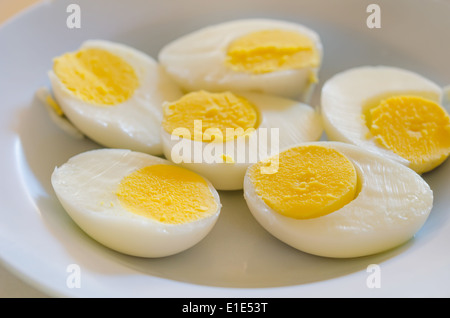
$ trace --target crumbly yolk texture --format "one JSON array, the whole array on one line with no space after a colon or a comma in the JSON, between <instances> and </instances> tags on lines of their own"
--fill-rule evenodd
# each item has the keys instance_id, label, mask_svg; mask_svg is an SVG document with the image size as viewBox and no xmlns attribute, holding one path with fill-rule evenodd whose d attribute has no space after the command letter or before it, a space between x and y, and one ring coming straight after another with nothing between
<instances>
[{"instance_id":1,"label":"crumbly yolk texture","mask_svg":"<svg viewBox=\"0 0 450 318\"><path fill-rule=\"evenodd\" d=\"M263 30L250 33L234 40L228 47L227 52L226 64L235 71L246 72L257 74L267 73L281 70L296 69L307 67L317 67L320 62L319 55L314 43L308 36L295 31L279 30Z\"/></svg>"},{"instance_id":2,"label":"crumbly yolk texture","mask_svg":"<svg viewBox=\"0 0 450 318\"><path fill-rule=\"evenodd\" d=\"M378 105L370 109L367 122L370 133L379 144L386 148L391 150L398 155L410 161L410 168L419 173L423 173L432 170L443 162L450 155L450 119L444 108L433 101L415 96L394 96L381 101Z\"/></svg>"},{"instance_id":3,"label":"crumbly yolk texture","mask_svg":"<svg viewBox=\"0 0 450 318\"><path fill-rule=\"evenodd\" d=\"M201 90L187 94L175 102L164 105L162 126L168 132L186 138L199 141L213 141L220 142L227 141L252 132L256 128L258 120L258 114L254 105L246 99L229 92L219 93L213 93ZM182 133L186 129L188 133Z\"/></svg>"},{"instance_id":4,"label":"crumbly yolk texture","mask_svg":"<svg viewBox=\"0 0 450 318\"><path fill-rule=\"evenodd\" d=\"M190 222L213 215L218 210L218 205L207 183L201 176L186 169L172 165L151 165L138 170L125 177L121 182L117 191L117 195L122 206L130 212L167 224L180 224Z\"/></svg>"},{"instance_id":5,"label":"crumbly yolk texture","mask_svg":"<svg viewBox=\"0 0 450 318\"><path fill-rule=\"evenodd\" d=\"M291 148L279 154L279 170L273 174L263 174L261 169L265 164L265 160L258 163L249 168L249 176L255 188L256 193L273 210L285 216L296 219L309 219L324 216L341 208L353 200L356 194L358 181L357 173L353 164L345 155L334 149L318 145L308 145Z\"/></svg>"},{"instance_id":6,"label":"crumbly yolk texture","mask_svg":"<svg viewBox=\"0 0 450 318\"><path fill-rule=\"evenodd\" d=\"M127 63L124 59L103 49L91 48L80 50L76 52L67 53L54 59L53 69L58 78L73 95L88 103L98 105L115 105L124 102L130 98L139 85L139 80L132 66Z\"/></svg>"}]
</instances>

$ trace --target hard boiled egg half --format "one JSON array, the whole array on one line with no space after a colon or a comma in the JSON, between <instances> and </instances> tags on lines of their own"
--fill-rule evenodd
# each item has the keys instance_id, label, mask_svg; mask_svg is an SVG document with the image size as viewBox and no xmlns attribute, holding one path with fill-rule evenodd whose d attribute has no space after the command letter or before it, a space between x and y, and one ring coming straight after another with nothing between
<instances>
[{"instance_id":1,"label":"hard boiled egg half","mask_svg":"<svg viewBox=\"0 0 450 318\"><path fill-rule=\"evenodd\" d=\"M294 100L266 94L248 93L237 94L229 91L221 92L211 92L202 90L188 93L178 100L164 105L161 133L164 154L166 158L173 162L190 169L206 177L217 190L242 190L245 172L249 165L277 153L280 149L301 142L318 140L321 136L323 131L320 114L312 107ZM276 162L273 163L272 169L276 169Z\"/></svg>"},{"instance_id":2,"label":"hard boiled egg half","mask_svg":"<svg viewBox=\"0 0 450 318\"><path fill-rule=\"evenodd\" d=\"M424 224L428 217L433 205L433 194L428 185L416 172L396 161L388 159L366 149L345 143L324 142L305 143L286 149L278 154L279 168L276 173L268 174L263 171L267 161L262 161L249 167L244 180L244 197L253 216L269 233L292 247L314 255L339 258L358 257L378 253L399 246L412 238Z\"/></svg>"},{"instance_id":3,"label":"hard boiled egg half","mask_svg":"<svg viewBox=\"0 0 450 318\"><path fill-rule=\"evenodd\" d=\"M321 65L323 49L320 38L316 32L309 28L298 23L268 19L245 19L231 21L206 27L181 37L164 46L159 54L159 60L174 80L186 91L195 91L199 90L244 92L248 91L278 95L289 98L298 99L307 102L314 85L318 80L318 72Z\"/></svg>"},{"instance_id":4,"label":"hard boiled egg half","mask_svg":"<svg viewBox=\"0 0 450 318\"><path fill-rule=\"evenodd\" d=\"M424 173L435 168L445 161L450 153L450 117L442 105L443 91L437 84L418 74L408 70L385 66L364 66L351 69L337 74L324 83L321 98L321 108L326 133L331 140L346 142L374 151L382 155L399 161L419 173Z\"/></svg>"},{"instance_id":5,"label":"hard boiled egg half","mask_svg":"<svg viewBox=\"0 0 450 318\"><path fill-rule=\"evenodd\" d=\"M211 230L219 217L221 206L218 194L212 185L204 178L184 168L172 164L166 160L150 155L129 150L104 148L81 153L71 158L65 163L53 171L51 181L57 197L67 212L79 227L95 240L112 249L125 254L142 257L162 257L176 254L193 246L203 239Z\"/></svg>"},{"instance_id":6,"label":"hard boiled egg half","mask_svg":"<svg viewBox=\"0 0 450 318\"><path fill-rule=\"evenodd\" d=\"M58 114L65 117L83 134L103 146L114 148L124 148L156 155L162 154L162 147L159 133L159 129L162 117L162 110L161 106L163 102L175 100L181 96L181 91L169 78L158 63L152 58L144 53L123 44L102 40L90 40L83 43L77 51L66 53L55 58L53 62L53 68L48 73L56 102L60 110Z\"/></svg>"}]
</instances>

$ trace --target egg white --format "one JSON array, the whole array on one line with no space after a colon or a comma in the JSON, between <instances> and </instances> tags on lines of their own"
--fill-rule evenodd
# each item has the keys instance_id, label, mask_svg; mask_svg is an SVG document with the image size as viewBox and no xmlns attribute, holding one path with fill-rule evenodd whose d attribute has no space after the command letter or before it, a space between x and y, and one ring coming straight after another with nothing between
<instances>
[{"instance_id":1,"label":"egg white","mask_svg":"<svg viewBox=\"0 0 450 318\"><path fill-rule=\"evenodd\" d=\"M160 62L165 68L170 76L186 91L193 91L201 89L212 91L230 90L236 92L255 92L273 94L289 98L298 99L304 102L309 102L310 96L315 86L310 80L313 74L317 76L320 66L315 68L307 67L300 69L284 70L261 74L251 74L233 71L225 65L226 51L231 42L237 38L252 32L261 30L274 29L297 31L310 37L317 49L320 59L322 59L323 49L319 35L311 29L297 23L268 19L244 19L227 22L206 27L183 36L167 44L160 52L158 58Z\"/></svg>"},{"instance_id":2,"label":"egg white","mask_svg":"<svg viewBox=\"0 0 450 318\"><path fill-rule=\"evenodd\" d=\"M48 101L48 97L52 98L52 94L47 87L40 87L35 94L39 101L45 108L52 122L60 129L75 139L84 139L85 135L75 126L74 126L72 122L68 120L66 116L58 113L51 105Z\"/></svg>"},{"instance_id":3,"label":"egg white","mask_svg":"<svg viewBox=\"0 0 450 318\"><path fill-rule=\"evenodd\" d=\"M389 66L361 66L344 71L333 76L324 83L321 94L321 110L325 132L330 140L345 142L360 146L409 166L409 161L401 157L390 150L381 146L372 138L367 138L369 130L363 117L364 105L373 98L412 94L416 96L420 96L441 103L442 95L442 90L440 86L426 78L411 71Z\"/></svg>"},{"instance_id":4,"label":"egg white","mask_svg":"<svg viewBox=\"0 0 450 318\"><path fill-rule=\"evenodd\" d=\"M131 97L124 102L116 105L99 106L88 103L75 96L69 91L52 70L48 72L54 96L68 120L86 136L103 146L113 148L123 148L158 155L162 155L162 148L159 130L162 117L162 110L161 106L163 102L175 100L181 96L181 92L178 86L173 83L159 64L151 57L146 54L126 45L103 40L90 40L83 43L79 49L92 48L104 49L124 59L135 71L139 81L139 86Z\"/></svg>"},{"instance_id":5,"label":"egg white","mask_svg":"<svg viewBox=\"0 0 450 318\"><path fill-rule=\"evenodd\" d=\"M246 175L244 183L244 196L250 211L257 221L271 234L283 242L301 251L320 256L338 258L345 258L365 256L385 251L396 247L410 240L421 228L429 216L433 203L433 193L429 186L417 173L396 161L388 159L367 150L345 143L326 141L306 144L318 144L335 149L346 155L354 165L358 175L359 191L356 197L349 203L340 209L327 215L310 219L295 219L284 216L271 209L256 193L255 189L250 177Z\"/></svg>"},{"instance_id":6,"label":"egg white","mask_svg":"<svg viewBox=\"0 0 450 318\"><path fill-rule=\"evenodd\" d=\"M166 160L146 154L123 149L110 149L106 148L88 151L77 155L71 158L64 164L54 170L51 179L52 185L59 201L72 219L84 232L100 243L116 251L133 256L146 257L162 257L172 255L190 248L199 242L211 231L219 216L221 207L219 195L212 185L206 180L219 208L212 216L200 219L196 221L182 224L165 224L137 214L130 212L123 208L116 194L117 188L122 178L141 168L157 164L173 164Z\"/></svg>"},{"instance_id":7,"label":"egg white","mask_svg":"<svg viewBox=\"0 0 450 318\"><path fill-rule=\"evenodd\" d=\"M263 94L249 93L238 94L245 98L255 106L259 115L259 126L248 136L215 144L215 152L210 150L214 143L197 141L185 138L175 138L162 127L161 134L164 154L167 159L200 174L209 180L217 190L241 190L243 186L244 175L249 165L277 153L279 149L301 142L316 141L321 137L323 130L320 114L312 107L303 103L285 98ZM222 154L230 156L235 163L227 163L223 162ZM200 149L200 162L195 162L194 156L198 155ZM179 151L180 148L191 149L191 153ZM261 131L266 131L267 142ZM212 158L207 158L209 153L213 153ZM255 149L254 140L259 144ZM249 154L256 149L256 153Z\"/></svg>"}]
</instances>

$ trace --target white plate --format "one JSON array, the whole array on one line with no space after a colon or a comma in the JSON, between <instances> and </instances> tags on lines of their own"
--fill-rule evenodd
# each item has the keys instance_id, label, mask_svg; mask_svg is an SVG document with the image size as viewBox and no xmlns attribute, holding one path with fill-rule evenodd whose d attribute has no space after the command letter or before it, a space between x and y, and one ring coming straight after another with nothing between
<instances>
[{"instance_id":1,"label":"white plate","mask_svg":"<svg viewBox=\"0 0 450 318\"><path fill-rule=\"evenodd\" d=\"M75 1L49 1L35 7L0 28L1 145L0 218L0 254L2 261L20 277L52 296L75 297L419 297L450 296L450 254L447 249L450 239L450 161L425 176L434 191L435 203L430 218L413 240L398 248L375 256L342 260L311 256L288 247L265 232L250 215L240 191L221 194L224 208L217 225L206 239L191 249L178 255L162 259L140 259L119 254L103 247L85 235L70 219L57 201L50 184L50 175L56 165L60 165L73 155L98 146L88 141L72 139L55 127L33 94L40 87L49 85L46 74L54 56L77 48L82 41L91 38L100 38L123 42L155 56L164 44L182 34L213 23L243 17L271 17L301 22L315 29L322 36L325 52L323 68L320 74L321 83L335 73L350 67L366 64L382 64L408 68L432 79L443 86L450 83L449 57L450 3L446 1L377 1L381 9L381 29L369 29L366 24L368 1L301 1L297 0L259 1L238 0L218 1L199 0L183 1L98 1L76 1L81 6L81 29L70 29L66 27L67 5ZM371 273L366 270L369 264L379 264L381 288L369 288L367 281ZM81 288L72 288L68 283L70 264L79 265ZM313 101L318 103L318 90Z\"/></svg>"}]
</instances>

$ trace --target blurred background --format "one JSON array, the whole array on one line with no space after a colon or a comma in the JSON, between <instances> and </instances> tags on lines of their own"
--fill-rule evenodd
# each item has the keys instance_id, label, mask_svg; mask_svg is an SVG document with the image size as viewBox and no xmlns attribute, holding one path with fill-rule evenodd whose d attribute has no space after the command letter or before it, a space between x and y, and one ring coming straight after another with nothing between
<instances>
[{"instance_id":1,"label":"blurred background","mask_svg":"<svg viewBox=\"0 0 450 318\"><path fill-rule=\"evenodd\" d=\"M36 0L0 0L0 24L1 24L21 11L34 4L40 1Z\"/></svg>"}]
</instances>

